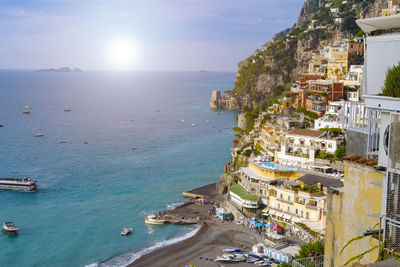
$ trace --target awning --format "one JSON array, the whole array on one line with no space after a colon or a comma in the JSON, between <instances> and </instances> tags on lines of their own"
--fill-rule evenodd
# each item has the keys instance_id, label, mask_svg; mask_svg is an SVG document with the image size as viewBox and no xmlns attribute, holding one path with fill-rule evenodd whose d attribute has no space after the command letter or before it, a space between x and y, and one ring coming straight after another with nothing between
<instances>
[{"instance_id":1,"label":"awning","mask_svg":"<svg viewBox=\"0 0 400 267\"><path fill-rule=\"evenodd\" d=\"M282 217L284 213L277 211L275 214L275 216L280 217Z\"/></svg>"},{"instance_id":2,"label":"awning","mask_svg":"<svg viewBox=\"0 0 400 267\"><path fill-rule=\"evenodd\" d=\"M377 17L364 19L360 19L356 20L357 25L361 28L364 32L369 33L373 31L380 30L384 30L400 28L400 15L390 15L392 16Z\"/></svg>"},{"instance_id":3,"label":"awning","mask_svg":"<svg viewBox=\"0 0 400 267\"><path fill-rule=\"evenodd\" d=\"M292 216L293 215L288 214L284 214L283 217L284 219L291 220Z\"/></svg>"},{"instance_id":4,"label":"awning","mask_svg":"<svg viewBox=\"0 0 400 267\"><path fill-rule=\"evenodd\" d=\"M275 215L276 211L274 210L270 210L269 213L271 215Z\"/></svg>"}]
</instances>

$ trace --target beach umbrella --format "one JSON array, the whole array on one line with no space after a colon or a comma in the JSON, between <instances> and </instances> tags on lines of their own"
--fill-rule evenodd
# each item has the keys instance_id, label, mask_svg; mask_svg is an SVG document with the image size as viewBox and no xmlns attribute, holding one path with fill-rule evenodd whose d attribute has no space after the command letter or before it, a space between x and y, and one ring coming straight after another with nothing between
<instances>
[{"instance_id":1,"label":"beach umbrella","mask_svg":"<svg viewBox=\"0 0 400 267\"><path fill-rule=\"evenodd\" d=\"M259 222L254 225L258 227L263 226L263 223L262 222Z\"/></svg>"},{"instance_id":2,"label":"beach umbrella","mask_svg":"<svg viewBox=\"0 0 400 267\"><path fill-rule=\"evenodd\" d=\"M267 224L264 225L268 227L272 227L276 224L273 224L273 223L269 221Z\"/></svg>"},{"instance_id":3,"label":"beach umbrella","mask_svg":"<svg viewBox=\"0 0 400 267\"><path fill-rule=\"evenodd\" d=\"M258 222L258 219L253 218L254 219L251 219L247 222Z\"/></svg>"},{"instance_id":4,"label":"beach umbrella","mask_svg":"<svg viewBox=\"0 0 400 267\"><path fill-rule=\"evenodd\" d=\"M278 224L276 224L276 225L272 227L272 228L277 230L283 228L283 227Z\"/></svg>"}]
</instances>

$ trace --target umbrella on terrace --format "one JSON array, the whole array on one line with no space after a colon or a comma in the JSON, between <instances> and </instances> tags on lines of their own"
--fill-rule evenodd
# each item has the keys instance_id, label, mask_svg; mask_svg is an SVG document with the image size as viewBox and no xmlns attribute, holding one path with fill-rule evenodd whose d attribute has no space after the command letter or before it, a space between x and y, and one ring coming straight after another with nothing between
<instances>
[{"instance_id":1,"label":"umbrella on terrace","mask_svg":"<svg viewBox=\"0 0 400 267\"><path fill-rule=\"evenodd\" d=\"M272 227L272 228L276 230L283 228L283 227L278 224L277 224Z\"/></svg>"},{"instance_id":2,"label":"umbrella on terrace","mask_svg":"<svg viewBox=\"0 0 400 267\"><path fill-rule=\"evenodd\" d=\"M270 221L267 221L269 222L264 226L271 227L272 227L276 224L274 224Z\"/></svg>"}]
</instances>

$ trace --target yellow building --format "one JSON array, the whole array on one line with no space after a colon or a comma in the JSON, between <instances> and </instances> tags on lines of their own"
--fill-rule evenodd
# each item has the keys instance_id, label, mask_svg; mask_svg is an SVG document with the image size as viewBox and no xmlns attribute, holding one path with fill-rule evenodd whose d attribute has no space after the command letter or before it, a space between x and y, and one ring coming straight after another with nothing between
<instances>
[{"instance_id":1,"label":"yellow building","mask_svg":"<svg viewBox=\"0 0 400 267\"><path fill-rule=\"evenodd\" d=\"M350 240L361 237L369 229L378 229L379 223L379 216L381 212L382 194L382 189L381 185L384 178L385 173L376 170L371 166L378 162L370 162L363 160L353 161L348 160L344 162L344 179L345 181L343 190L333 192L328 195L327 218L325 252L325 259L324 266L333 267L345 265L352 265L348 261L353 257L372 249L372 251L368 253L359 261L364 264L376 261L378 256L378 240L371 236L361 238L352 242L346 247L345 246Z\"/></svg>"},{"instance_id":2,"label":"yellow building","mask_svg":"<svg viewBox=\"0 0 400 267\"><path fill-rule=\"evenodd\" d=\"M344 79L344 77L348 72L348 51L345 49L339 46L332 46L331 51L331 56L328 60L327 73L327 78L335 81Z\"/></svg>"},{"instance_id":3,"label":"yellow building","mask_svg":"<svg viewBox=\"0 0 400 267\"><path fill-rule=\"evenodd\" d=\"M312 58L309 63L309 71L308 69L309 74L325 74L327 65L327 61L324 55L319 53L314 53L312 56Z\"/></svg>"},{"instance_id":4,"label":"yellow building","mask_svg":"<svg viewBox=\"0 0 400 267\"><path fill-rule=\"evenodd\" d=\"M261 145L266 152L269 156L275 157L275 152L280 149L281 142L285 140L286 133L289 131L280 126L275 124L265 123L267 124L263 124L261 130L260 135Z\"/></svg>"},{"instance_id":5,"label":"yellow building","mask_svg":"<svg viewBox=\"0 0 400 267\"><path fill-rule=\"evenodd\" d=\"M387 16L394 15L399 13L399 5L398 1L388 1L388 8L382 10L382 16Z\"/></svg>"}]
</instances>

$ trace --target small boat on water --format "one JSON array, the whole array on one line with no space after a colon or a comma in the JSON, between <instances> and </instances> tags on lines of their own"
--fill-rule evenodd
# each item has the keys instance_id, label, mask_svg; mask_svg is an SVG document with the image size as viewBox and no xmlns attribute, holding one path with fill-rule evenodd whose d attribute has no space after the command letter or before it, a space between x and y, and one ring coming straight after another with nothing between
<instances>
[{"instance_id":1,"label":"small boat on water","mask_svg":"<svg viewBox=\"0 0 400 267\"><path fill-rule=\"evenodd\" d=\"M84 142L82 143L84 144L88 144L88 142L86 141Z\"/></svg>"},{"instance_id":2,"label":"small boat on water","mask_svg":"<svg viewBox=\"0 0 400 267\"><path fill-rule=\"evenodd\" d=\"M30 111L25 110L21 112L24 114L30 114Z\"/></svg>"},{"instance_id":3,"label":"small boat on water","mask_svg":"<svg viewBox=\"0 0 400 267\"><path fill-rule=\"evenodd\" d=\"M37 133L39 134L36 134L33 136L37 137L41 137L45 136L41 133Z\"/></svg>"},{"instance_id":4,"label":"small boat on water","mask_svg":"<svg viewBox=\"0 0 400 267\"><path fill-rule=\"evenodd\" d=\"M2 230L6 232L13 233L15 233L19 231L19 228L15 226L13 222L4 222L2 226Z\"/></svg>"},{"instance_id":5,"label":"small boat on water","mask_svg":"<svg viewBox=\"0 0 400 267\"><path fill-rule=\"evenodd\" d=\"M137 150L139 148L137 147L132 147L131 149L133 150Z\"/></svg>"},{"instance_id":6,"label":"small boat on water","mask_svg":"<svg viewBox=\"0 0 400 267\"><path fill-rule=\"evenodd\" d=\"M23 108L27 109L31 109L31 107L30 106L26 106Z\"/></svg>"},{"instance_id":7,"label":"small boat on water","mask_svg":"<svg viewBox=\"0 0 400 267\"><path fill-rule=\"evenodd\" d=\"M155 112L159 112L160 110L161 109L156 109Z\"/></svg>"},{"instance_id":8,"label":"small boat on water","mask_svg":"<svg viewBox=\"0 0 400 267\"><path fill-rule=\"evenodd\" d=\"M59 140L58 143L67 143L67 141L65 140Z\"/></svg>"},{"instance_id":9,"label":"small boat on water","mask_svg":"<svg viewBox=\"0 0 400 267\"><path fill-rule=\"evenodd\" d=\"M0 190L10 190L28 192L32 192L37 190L37 187L36 180L34 180L29 177L24 177L26 178L0 178Z\"/></svg>"},{"instance_id":10,"label":"small boat on water","mask_svg":"<svg viewBox=\"0 0 400 267\"><path fill-rule=\"evenodd\" d=\"M132 230L132 228L123 228L122 232L121 233L122 236L126 236L130 234L131 234Z\"/></svg>"},{"instance_id":11,"label":"small boat on water","mask_svg":"<svg viewBox=\"0 0 400 267\"><path fill-rule=\"evenodd\" d=\"M0 127L3 127L2 123L1 125L0 123Z\"/></svg>"},{"instance_id":12,"label":"small boat on water","mask_svg":"<svg viewBox=\"0 0 400 267\"><path fill-rule=\"evenodd\" d=\"M64 112L71 112L71 109L64 109Z\"/></svg>"},{"instance_id":13,"label":"small boat on water","mask_svg":"<svg viewBox=\"0 0 400 267\"><path fill-rule=\"evenodd\" d=\"M160 219L155 215L148 215L147 217L146 215L145 222L147 224L158 225L162 225L166 222L164 221L166 220Z\"/></svg>"}]
</instances>

